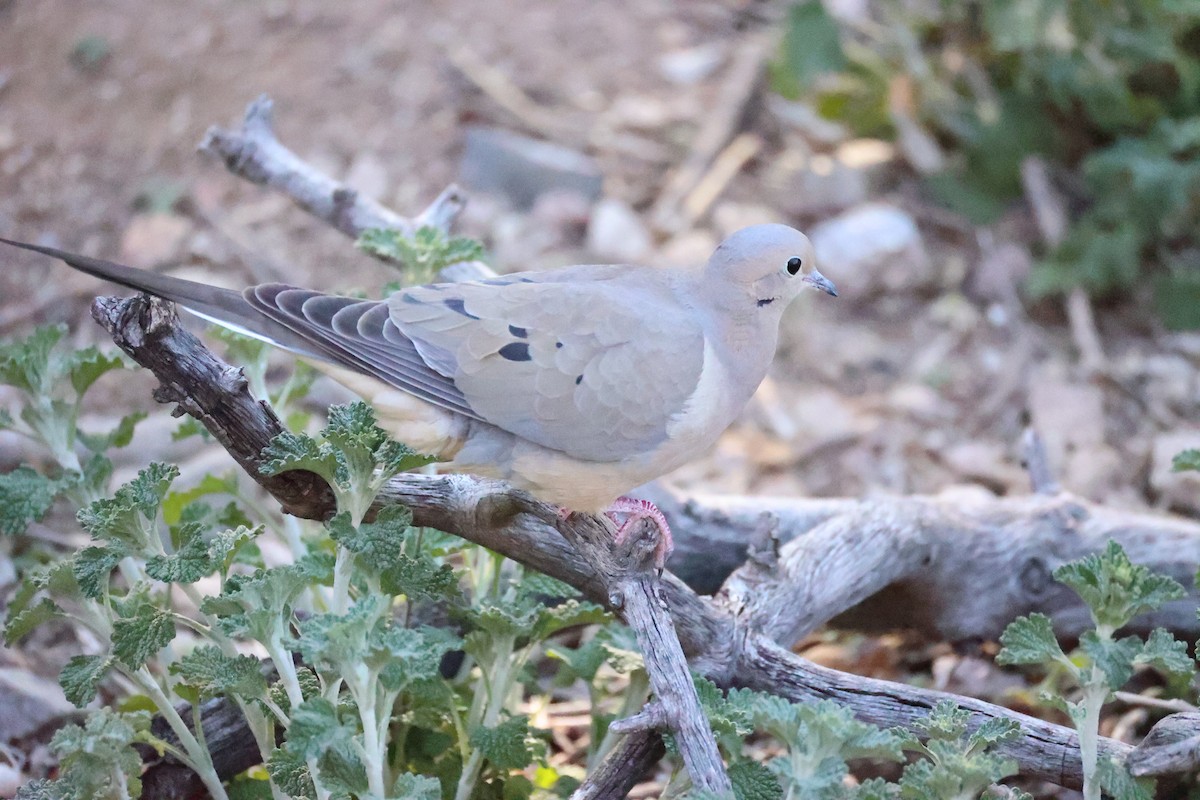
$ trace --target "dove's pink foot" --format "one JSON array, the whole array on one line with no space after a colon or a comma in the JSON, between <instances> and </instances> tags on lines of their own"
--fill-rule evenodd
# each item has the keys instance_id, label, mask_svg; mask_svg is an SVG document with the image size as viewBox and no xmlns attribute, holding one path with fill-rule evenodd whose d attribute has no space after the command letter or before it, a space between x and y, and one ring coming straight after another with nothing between
<instances>
[{"instance_id":1,"label":"dove's pink foot","mask_svg":"<svg viewBox=\"0 0 1200 800\"><path fill-rule=\"evenodd\" d=\"M669 525L665 517L655 504L649 501L627 497L619 497L604 514L619 525L615 541L618 545L633 530L635 525L642 520L647 519L653 520L661 532L655 558L655 566L661 570L674 547ZM617 515L626 515L624 522L618 522Z\"/></svg>"}]
</instances>

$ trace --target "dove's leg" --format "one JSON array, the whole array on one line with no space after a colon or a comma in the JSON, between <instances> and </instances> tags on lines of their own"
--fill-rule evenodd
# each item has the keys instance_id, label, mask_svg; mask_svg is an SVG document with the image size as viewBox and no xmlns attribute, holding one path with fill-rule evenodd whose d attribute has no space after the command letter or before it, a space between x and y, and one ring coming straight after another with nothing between
<instances>
[{"instance_id":1,"label":"dove's leg","mask_svg":"<svg viewBox=\"0 0 1200 800\"><path fill-rule=\"evenodd\" d=\"M624 521L619 526L615 542L620 543L634 528L640 520L651 519L660 529L660 537L655 559L656 566L661 570L674 547L673 540L666 518L654 503L646 500L627 497L619 497L605 514L616 523L616 515L622 514L627 515Z\"/></svg>"}]
</instances>

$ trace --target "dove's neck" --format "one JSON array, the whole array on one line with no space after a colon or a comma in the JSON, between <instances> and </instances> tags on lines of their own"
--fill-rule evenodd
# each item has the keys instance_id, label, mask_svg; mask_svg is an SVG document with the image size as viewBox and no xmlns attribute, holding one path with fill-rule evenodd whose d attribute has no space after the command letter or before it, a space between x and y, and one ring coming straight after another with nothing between
<instances>
[{"instance_id":1,"label":"dove's neck","mask_svg":"<svg viewBox=\"0 0 1200 800\"><path fill-rule=\"evenodd\" d=\"M704 285L708 295L697 308L709 309L704 315L705 338L727 373L733 385L746 392L742 402L746 402L766 375L776 350L782 308L778 309L759 306L756 299L750 291L734 284L709 284Z\"/></svg>"}]
</instances>

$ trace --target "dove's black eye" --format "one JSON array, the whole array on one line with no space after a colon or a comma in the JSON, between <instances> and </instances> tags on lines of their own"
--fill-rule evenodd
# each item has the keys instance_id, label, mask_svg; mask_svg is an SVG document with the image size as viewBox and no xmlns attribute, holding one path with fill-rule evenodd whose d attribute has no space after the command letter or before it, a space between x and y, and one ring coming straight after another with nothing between
<instances>
[{"instance_id":1,"label":"dove's black eye","mask_svg":"<svg viewBox=\"0 0 1200 800\"><path fill-rule=\"evenodd\" d=\"M787 269L790 275L796 275L802 267L802 260L798 257L792 257L787 263Z\"/></svg>"}]
</instances>

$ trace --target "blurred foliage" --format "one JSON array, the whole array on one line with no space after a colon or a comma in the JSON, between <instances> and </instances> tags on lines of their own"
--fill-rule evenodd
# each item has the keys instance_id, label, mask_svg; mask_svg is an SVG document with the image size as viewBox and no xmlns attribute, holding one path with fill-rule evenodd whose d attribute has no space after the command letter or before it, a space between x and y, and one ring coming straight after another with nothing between
<instances>
[{"instance_id":1,"label":"blurred foliage","mask_svg":"<svg viewBox=\"0 0 1200 800\"><path fill-rule=\"evenodd\" d=\"M866 13L835 20L821 3L811 0L792 7L781 50L772 72L774 88L789 98L810 101L821 115L843 123L860 135L904 138L914 128L932 136L951 156L941 172L926 177L930 195L981 224L993 221L1021 192L1020 165L1031 154L1047 159L1057 183L1068 192L1073 219L1064 241L1043 256L1027 287L1037 296L1081 286L1099 296L1151 281L1161 317L1171 327L1200 327L1200 1L1186 0L871 0Z\"/></svg>"}]
</instances>

